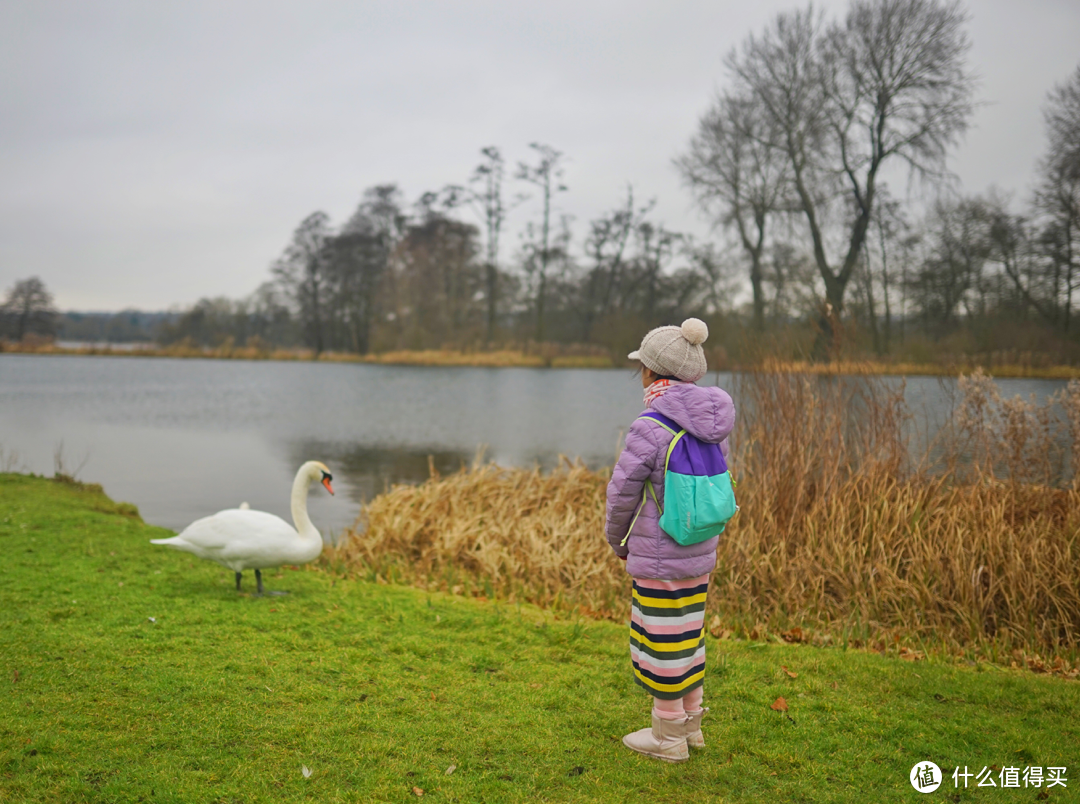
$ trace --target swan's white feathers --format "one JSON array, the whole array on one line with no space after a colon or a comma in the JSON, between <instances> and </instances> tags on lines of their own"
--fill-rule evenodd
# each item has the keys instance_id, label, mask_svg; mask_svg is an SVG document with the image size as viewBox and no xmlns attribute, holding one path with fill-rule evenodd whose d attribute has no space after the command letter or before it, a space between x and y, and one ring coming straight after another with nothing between
<instances>
[{"instance_id":1,"label":"swan's white feathers","mask_svg":"<svg viewBox=\"0 0 1080 804\"><path fill-rule=\"evenodd\" d=\"M321 462L309 461L302 465L294 478L291 499L291 509L296 528L279 517L265 512L252 510L243 502L239 508L225 510L195 521L175 537L152 541L219 563L239 574L248 569L263 569L289 564L304 564L320 556L323 545L321 536L310 520L307 511L308 486L322 476L329 481L329 470Z\"/></svg>"},{"instance_id":2,"label":"swan's white feathers","mask_svg":"<svg viewBox=\"0 0 1080 804\"><path fill-rule=\"evenodd\" d=\"M246 569L260 569L280 566L284 564L301 564L312 560L321 553L322 544L303 541L295 529L281 518L265 512L247 509L228 509L198 520L187 527L177 537L154 541L220 564L239 573Z\"/></svg>"}]
</instances>

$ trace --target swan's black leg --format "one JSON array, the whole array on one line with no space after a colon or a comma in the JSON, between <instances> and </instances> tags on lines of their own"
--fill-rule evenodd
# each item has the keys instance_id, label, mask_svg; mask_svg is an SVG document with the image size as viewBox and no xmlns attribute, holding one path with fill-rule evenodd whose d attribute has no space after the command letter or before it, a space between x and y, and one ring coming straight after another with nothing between
<instances>
[{"instance_id":1,"label":"swan's black leg","mask_svg":"<svg viewBox=\"0 0 1080 804\"><path fill-rule=\"evenodd\" d=\"M255 569L255 575L257 583L257 592L259 595L263 595L264 591L261 573L260 569Z\"/></svg>"},{"instance_id":2,"label":"swan's black leg","mask_svg":"<svg viewBox=\"0 0 1080 804\"><path fill-rule=\"evenodd\" d=\"M241 579L242 575L241 572L235 572L236 586L236 591L240 592L241 588Z\"/></svg>"}]
</instances>

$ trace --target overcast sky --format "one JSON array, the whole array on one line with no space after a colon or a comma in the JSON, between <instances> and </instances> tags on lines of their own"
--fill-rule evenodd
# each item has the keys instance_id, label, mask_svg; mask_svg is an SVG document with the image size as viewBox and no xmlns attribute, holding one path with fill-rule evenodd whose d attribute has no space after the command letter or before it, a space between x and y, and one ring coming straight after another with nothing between
<instances>
[{"instance_id":1,"label":"overcast sky","mask_svg":"<svg viewBox=\"0 0 1080 804\"><path fill-rule=\"evenodd\" d=\"M350 215L365 186L396 181L409 197L467 179L484 145L499 145L510 162L528 158L528 142L548 143L567 154L567 193L560 197L561 210L575 216L578 240L590 219L618 205L630 182L639 198L657 197L656 217L670 228L708 236L709 225L696 213L670 162L683 150L716 89L724 86L723 56L778 11L797 6L790 0L549 1L545 2L250 2L129 2L0 0L0 292L26 276L39 275L54 293L59 308L79 310L164 309L210 296L244 297L263 281L301 218L321 208L338 224ZM971 66L981 79L973 128L949 163L969 193L996 186L1023 200L1043 145L1041 109L1046 93L1080 63L1080 2L1074 0L970 0ZM817 2L830 14L842 14L847 2ZM502 259L511 258L517 238L507 236ZM519 224L531 214L527 205L513 214Z\"/></svg>"}]
</instances>

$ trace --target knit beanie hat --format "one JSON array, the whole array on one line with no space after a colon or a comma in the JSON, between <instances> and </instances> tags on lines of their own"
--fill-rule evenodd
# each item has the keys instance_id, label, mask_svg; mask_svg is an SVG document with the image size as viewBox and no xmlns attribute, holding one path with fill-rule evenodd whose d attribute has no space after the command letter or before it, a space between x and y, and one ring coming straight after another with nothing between
<instances>
[{"instance_id":1,"label":"knit beanie hat","mask_svg":"<svg viewBox=\"0 0 1080 804\"><path fill-rule=\"evenodd\" d=\"M705 375L707 368L702 344L708 337L708 326L699 319L689 318L680 326L664 326L652 330L644 337L638 350L627 355L630 360L638 360L646 367L662 376L672 376L686 382L695 382Z\"/></svg>"}]
</instances>

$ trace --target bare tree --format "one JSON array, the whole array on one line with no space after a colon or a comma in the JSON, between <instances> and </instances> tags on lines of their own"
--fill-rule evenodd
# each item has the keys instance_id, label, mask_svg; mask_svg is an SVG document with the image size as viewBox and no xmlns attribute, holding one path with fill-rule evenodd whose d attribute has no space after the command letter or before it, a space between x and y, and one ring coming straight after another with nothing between
<instances>
[{"instance_id":1,"label":"bare tree","mask_svg":"<svg viewBox=\"0 0 1080 804\"><path fill-rule=\"evenodd\" d=\"M475 259L479 250L477 241L479 233L475 226L449 217L430 205L423 218L410 223L398 249L399 297L396 315L403 329L405 348L441 348L477 337L482 316L473 303L482 286L481 270Z\"/></svg>"},{"instance_id":2,"label":"bare tree","mask_svg":"<svg viewBox=\"0 0 1080 804\"><path fill-rule=\"evenodd\" d=\"M892 335L893 317L890 290L897 284L895 274L895 255L903 247L899 244L910 228L906 220L899 201L887 197L883 186L880 200L874 214L873 224L876 231L878 248L876 257L880 265L880 281L883 297L884 317L881 352L886 354L890 351Z\"/></svg>"},{"instance_id":3,"label":"bare tree","mask_svg":"<svg viewBox=\"0 0 1080 804\"><path fill-rule=\"evenodd\" d=\"M989 232L990 216L985 202L978 198L963 198L956 200L939 199L927 217L926 255L911 285L924 318L943 329L955 324L958 309L963 305L972 313L980 312L984 304L974 309L968 302L971 293L985 287L984 268L991 256Z\"/></svg>"},{"instance_id":4,"label":"bare tree","mask_svg":"<svg viewBox=\"0 0 1080 804\"><path fill-rule=\"evenodd\" d=\"M649 221L642 221L637 228L638 251L642 277L641 311L647 323L652 326L657 323L657 305L661 281L666 264L676 252L676 248L682 239L680 234L667 229L661 224L654 224Z\"/></svg>"},{"instance_id":5,"label":"bare tree","mask_svg":"<svg viewBox=\"0 0 1080 804\"><path fill-rule=\"evenodd\" d=\"M498 302L500 294L498 269L501 231L508 213L525 199L520 195L508 203L503 198L505 167L504 159L496 146L489 146L480 150L485 159L474 170L469 180L469 186L451 185L444 189L447 205L453 208L465 204L471 207L483 223L485 238L484 290L486 306L485 331L485 342L490 343L494 338L498 312Z\"/></svg>"},{"instance_id":6,"label":"bare tree","mask_svg":"<svg viewBox=\"0 0 1080 804\"><path fill-rule=\"evenodd\" d=\"M389 271L391 254L402 237L407 220L401 208L401 194L395 184L373 186L366 191L356 211L339 233L326 241L326 272L331 285L330 294L335 329L344 332L344 341L349 349L360 354L365 354L371 349L372 331L378 316L380 296L384 280Z\"/></svg>"},{"instance_id":7,"label":"bare tree","mask_svg":"<svg viewBox=\"0 0 1080 804\"><path fill-rule=\"evenodd\" d=\"M315 212L304 219L294 232L293 239L273 268L274 274L296 306L305 340L313 348L316 358L325 349L326 337L329 287L328 266L326 246L331 234L328 216L322 212Z\"/></svg>"},{"instance_id":8,"label":"bare tree","mask_svg":"<svg viewBox=\"0 0 1080 804\"><path fill-rule=\"evenodd\" d=\"M529 225L527 230L529 238L528 248L530 255L527 261L535 276L535 309L536 321L535 340L542 342L545 336L545 303L548 268L555 254L552 250L552 230L551 225L552 199L556 193L566 191L567 187L560 182L564 172L561 162L563 154L550 146L531 142L530 147L536 151L537 161L535 165L520 162L516 177L535 185L540 189L542 206L541 218L538 226Z\"/></svg>"},{"instance_id":9,"label":"bare tree","mask_svg":"<svg viewBox=\"0 0 1080 804\"><path fill-rule=\"evenodd\" d=\"M723 314L731 311L732 307L731 299L738 294L739 284L738 279L739 267L722 252L712 243L696 244L689 235L683 241L684 252L691 267L701 279L701 292L704 311L708 314Z\"/></svg>"},{"instance_id":10,"label":"bare tree","mask_svg":"<svg viewBox=\"0 0 1080 804\"><path fill-rule=\"evenodd\" d=\"M613 312L621 289L628 260L626 250L634 234L640 227L655 204L653 199L640 208L635 207L633 188L629 185L625 205L590 222L590 232L585 242L585 251L592 263L584 279L582 327L582 340L587 341L591 339L593 326L598 319L602 319Z\"/></svg>"},{"instance_id":11,"label":"bare tree","mask_svg":"<svg viewBox=\"0 0 1080 804\"><path fill-rule=\"evenodd\" d=\"M836 314L843 310L844 292L858 263L873 214L881 166L897 160L907 164L916 177L943 174L946 151L965 129L971 112L972 79L964 62L969 45L963 28L967 18L957 2L942 3L937 0L854 0L843 24L826 25L811 9L779 15L761 37L749 37L740 52L732 52L727 62L742 94L756 98L769 123L769 144L785 155L791 170L791 182L812 240L814 258L825 286L827 303ZM839 259L829 257L826 223L832 217L844 218ZM827 316L822 318L825 334L831 329Z\"/></svg>"},{"instance_id":12,"label":"bare tree","mask_svg":"<svg viewBox=\"0 0 1080 804\"><path fill-rule=\"evenodd\" d=\"M756 331L764 330L765 304L763 255L765 250L767 225L771 216L790 208L784 199L789 184L788 163L779 150L770 146L765 115L753 99L728 94L720 96L700 120L698 131L691 141L689 151L675 160L676 166L702 206L707 210L714 210L719 222L726 227L734 227L740 243L750 260L749 276L753 295L753 321Z\"/></svg>"},{"instance_id":13,"label":"bare tree","mask_svg":"<svg viewBox=\"0 0 1080 804\"><path fill-rule=\"evenodd\" d=\"M1056 284L1052 275L1048 276L1038 264L1035 239L1030 223L1023 216L1012 214L1007 208L1004 200L992 196L983 202L982 213L985 219L986 258L1003 269L1016 293L1019 304L1014 306L1024 312L1030 307L1051 325L1058 319ZM998 305L1006 301L1005 294L998 291ZM980 312L985 312L986 305L985 300L980 306Z\"/></svg>"},{"instance_id":14,"label":"bare tree","mask_svg":"<svg viewBox=\"0 0 1080 804\"><path fill-rule=\"evenodd\" d=\"M57 312L53 303L53 297L39 277L31 277L17 282L8 291L4 302L0 309L0 323L4 334L19 342L30 334L49 336L55 335L57 325Z\"/></svg>"},{"instance_id":15,"label":"bare tree","mask_svg":"<svg viewBox=\"0 0 1080 804\"><path fill-rule=\"evenodd\" d=\"M1054 277L1054 294L1061 307L1061 325L1066 334L1070 331L1074 295L1080 288L1080 65L1068 80L1051 91L1044 112L1048 136L1048 151L1039 164L1039 181L1035 196L1035 208L1043 216L1044 224L1042 239L1043 249Z\"/></svg>"}]
</instances>

